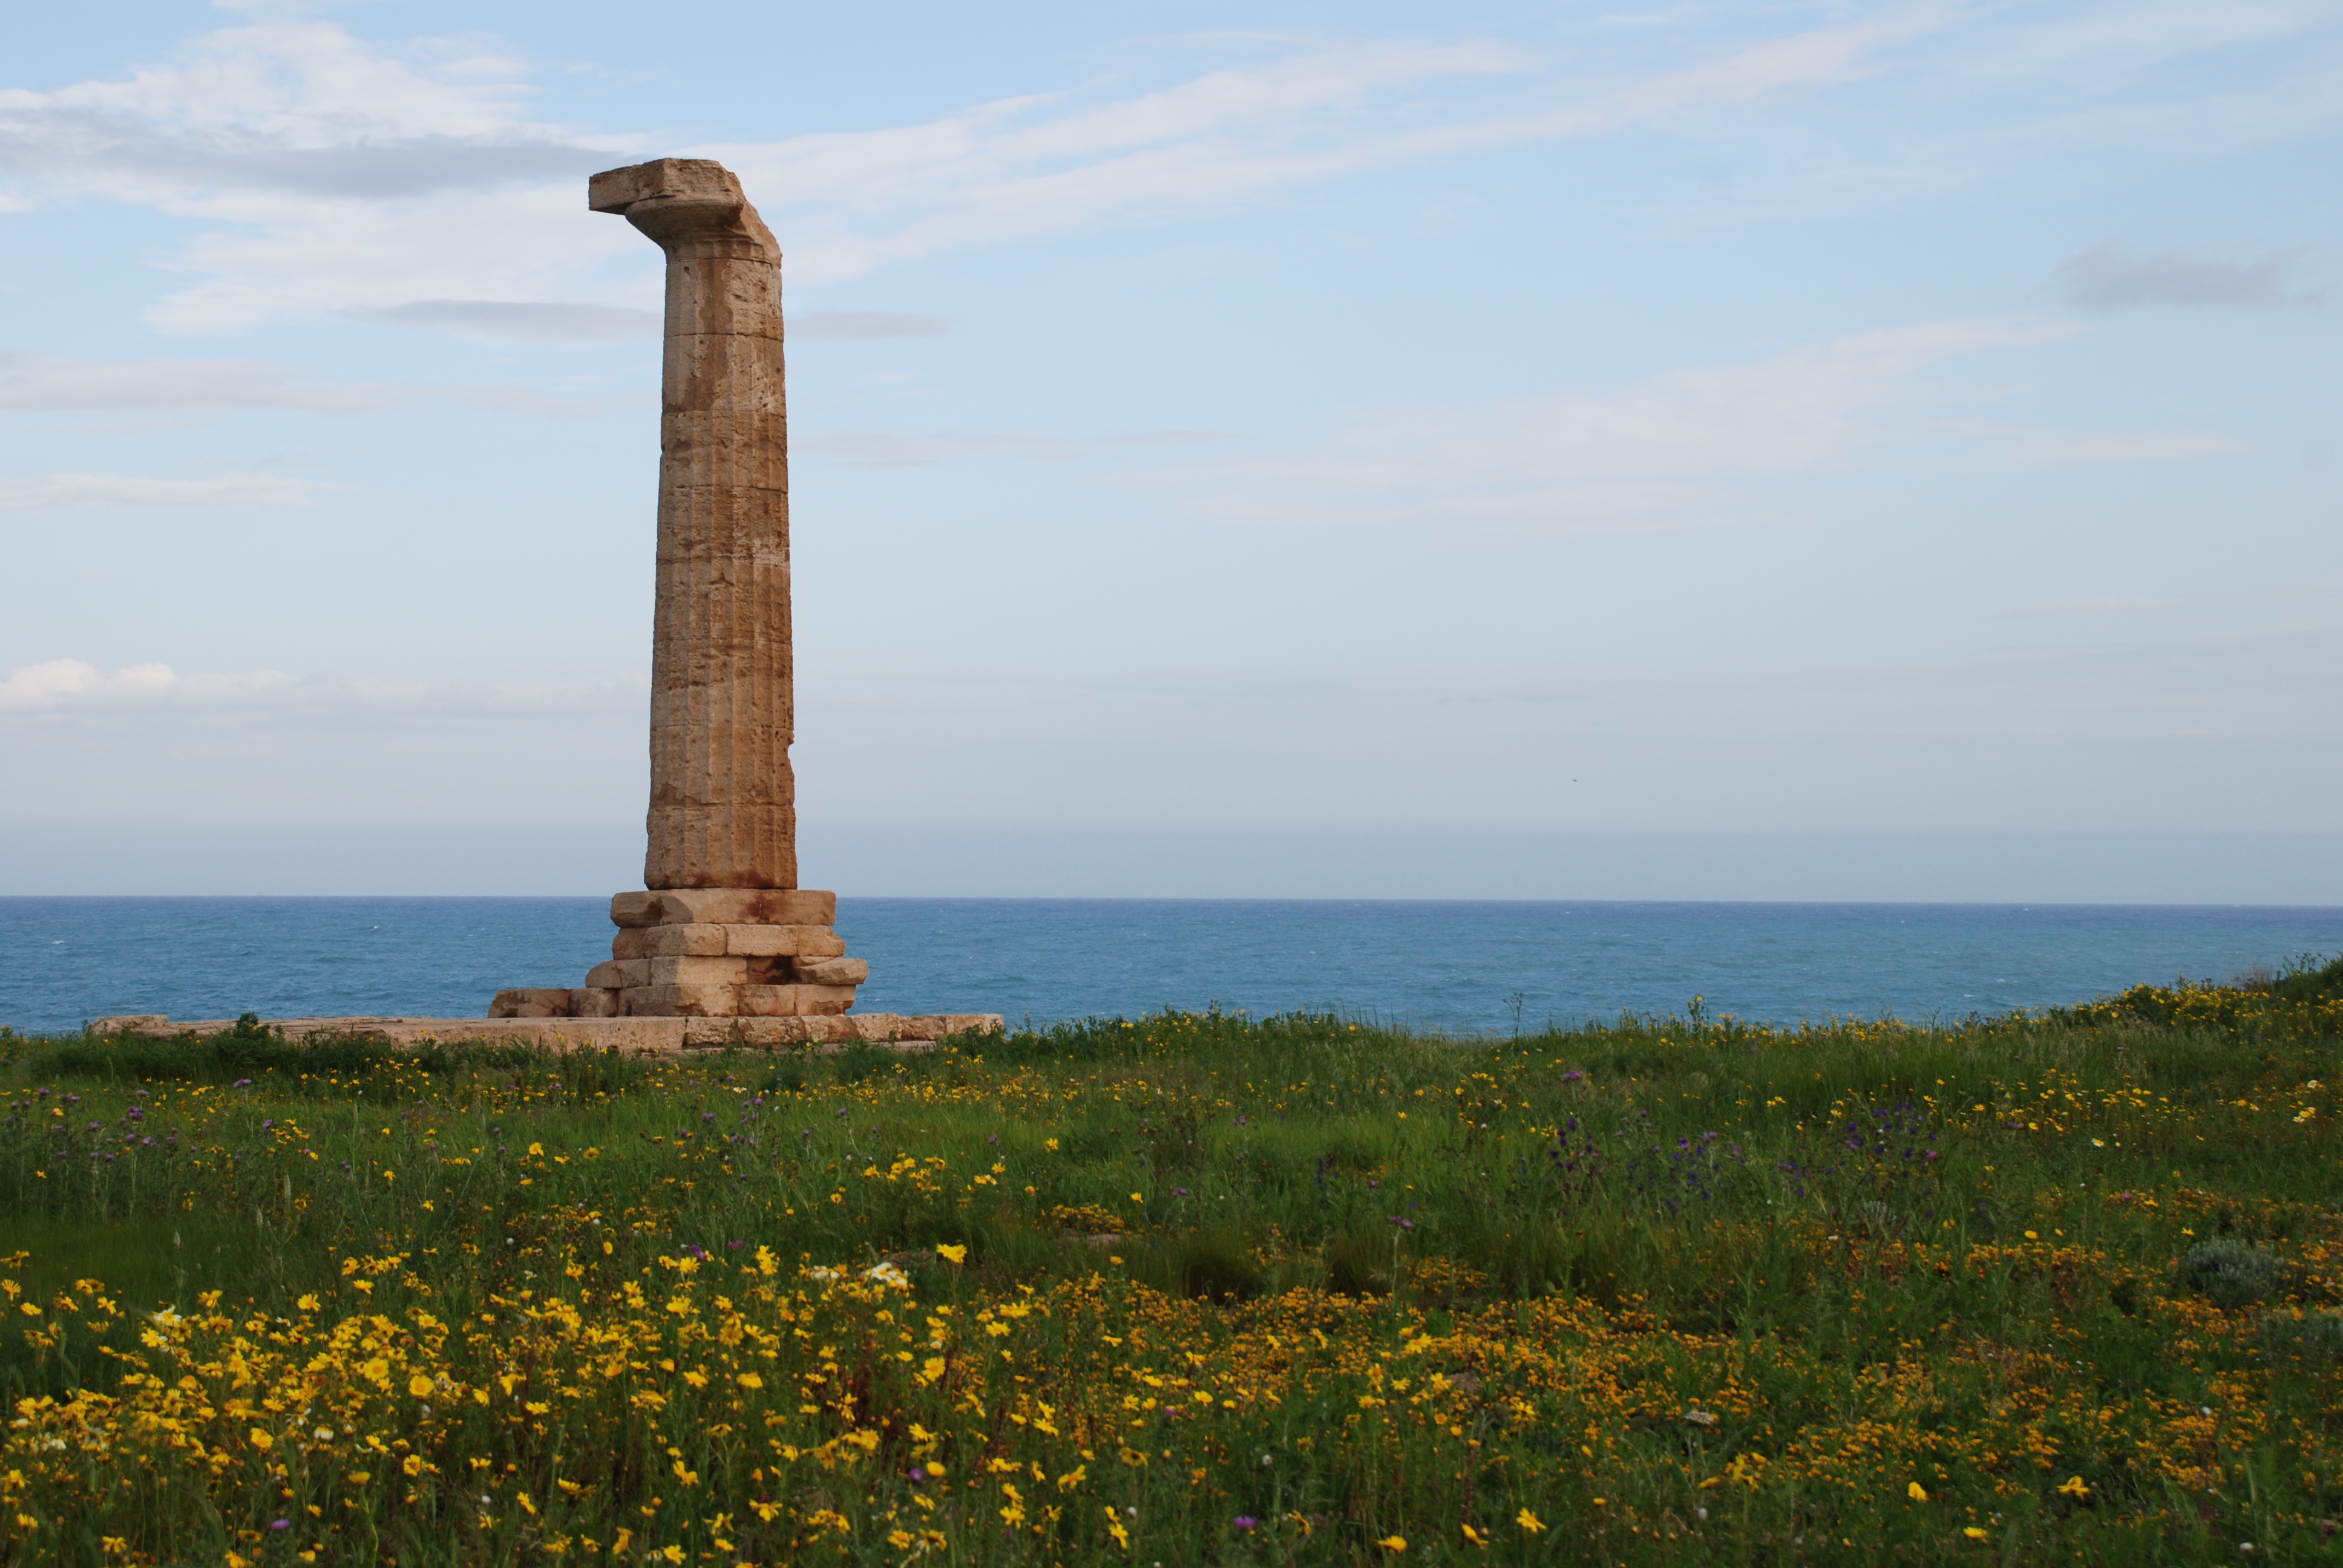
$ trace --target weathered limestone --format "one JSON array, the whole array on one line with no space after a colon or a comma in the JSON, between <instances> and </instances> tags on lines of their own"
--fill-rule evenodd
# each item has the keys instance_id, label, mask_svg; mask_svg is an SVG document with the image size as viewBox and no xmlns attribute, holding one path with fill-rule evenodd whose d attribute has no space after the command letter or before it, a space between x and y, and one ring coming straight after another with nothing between
<instances>
[{"instance_id":1,"label":"weathered limestone","mask_svg":"<svg viewBox=\"0 0 2343 1568\"><path fill-rule=\"evenodd\" d=\"M594 211L620 214L668 253L652 689L649 889L791 890L797 885L793 780L789 756L793 721L786 426L779 248L729 172L708 160L664 159L593 176L588 203Z\"/></svg>"},{"instance_id":2,"label":"weathered limestone","mask_svg":"<svg viewBox=\"0 0 2343 1568\"><path fill-rule=\"evenodd\" d=\"M490 1007L491 1019L658 1017L824 1017L847 1013L870 970L865 961L844 957L844 945L827 922L835 900L827 892L700 890L685 892L621 893L612 900L613 958L588 970L581 989L526 988L499 991ZM717 924L708 917L764 917L770 924L739 919ZM795 923L820 916L822 924Z\"/></svg>"},{"instance_id":3,"label":"weathered limestone","mask_svg":"<svg viewBox=\"0 0 2343 1568\"><path fill-rule=\"evenodd\" d=\"M950 1035L1001 1031L1004 1022L999 1014L883 1015L733 1017L721 1018L625 1017L497 1020L358 1017L267 1020L264 1024L294 1040L317 1035L367 1037L403 1046L474 1040L524 1043L555 1048L616 1049L629 1054L663 1054L731 1047L831 1049L859 1040L917 1050ZM233 1030L235 1020L171 1020L164 1014L99 1017L87 1025L90 1034L104 1037L132 1033L166 1038L186 1032L208 1036Z\"/></svg>"},{"instance_id":4,"label":"weathered limestone","mask_svg":"<svg viewBox=\"0 0 2343 1568\"><path fill-rule=\"evenodd\" d=\"M490 1018L811 1020L847 1014L869 972L835 934L835 895L799 888L794 837L793 719L786 427L779 249L732 175L712 161L664 159L593 176L588 207L625 217L668 255L651 717L651 790L644 890L614 897L611 959L588 971L583 988L500 991Z\"/></svg>"}]
</instances>

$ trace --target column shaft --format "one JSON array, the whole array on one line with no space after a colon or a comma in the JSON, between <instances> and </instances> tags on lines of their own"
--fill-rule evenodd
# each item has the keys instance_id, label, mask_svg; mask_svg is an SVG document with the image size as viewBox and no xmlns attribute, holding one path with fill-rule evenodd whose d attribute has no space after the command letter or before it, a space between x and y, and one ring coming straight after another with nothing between
<instances>
[{"instance_id":1,"label":"column shaft","mask_svg":"<svg viewBox=\"0 0 2343 1568\"><path fill-rule=\"evenodd\" d=\"M795 888L793 708L783 345L779 249L730 173L706 160L665 160L594 176L589 201L597 210L621 212L668 252L650 736L651 788L645 882L648 889Z\"/></svg>"}]
</instances>

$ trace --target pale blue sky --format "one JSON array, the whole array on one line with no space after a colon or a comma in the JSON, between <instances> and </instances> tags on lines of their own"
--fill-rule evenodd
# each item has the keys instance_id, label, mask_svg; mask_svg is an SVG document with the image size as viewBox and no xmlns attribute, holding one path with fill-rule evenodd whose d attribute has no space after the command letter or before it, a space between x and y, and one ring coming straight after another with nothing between
<instances>
[{"instance_id":1,"label":"pale blue sky","mask_svg":"<svg viewBox=\"0 0 2343 1568\"><path fill-rule=\"evenodd\" d=\"M68 833L350 829L348 855L299 890L367 890L397 879L384 830L574 828L598 849L512 875L511 891L598 891L641 812L656 439L658 251L623 223L585 210L586 174L656 155L716 156L738 171L788 253L800 790L811 880L873 892L966 891L815 849L960 827L1019 843L1015 891L1050 890L1046 828L1070 827L1066 891L1158 890L1099 876L1101 833L1385 832L1401 859L1452 835L2343 831L2343 468L2338 465L2343 4L1146 6L205 5L0 9L0 845ZM53 874L0 858L0 891L63 891Z\"/></svg>"}]
</instances>

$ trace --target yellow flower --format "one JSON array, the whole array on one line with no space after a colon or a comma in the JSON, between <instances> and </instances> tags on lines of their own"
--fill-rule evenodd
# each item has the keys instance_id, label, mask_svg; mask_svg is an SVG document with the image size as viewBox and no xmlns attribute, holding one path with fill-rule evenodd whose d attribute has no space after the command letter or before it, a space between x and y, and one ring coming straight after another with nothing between
<instances>
[{"instance_id":1,"label":"yellow flower","mask_svg":"<svg viewBox=\"0 0 2343 1568\"><path fill-rule=\"evenodd\" d=\"M1963 1533L1966 1537L1973 1540L1981 1541L1987 1539L1988 1533L1985 1529L1976 1526L1964 1527Z\"/></svg>"},{"instance_id":2,"label":"yellow flower","mask_svg":"<svg viewBox=\"0 0 2343 1568\"><path fill-rule=\"evenodd\" d=\"M1135 1191L1131 1194L1131 1201L1136 1203L1143 1203L1144 1200L1141 1193Z\"/></svg>"},{"instance_id":3,"label":"yellow flower","mask_svg":"<svg viewBox=\"0 0 2343 1568\"><path fill-rule=\"evenodd\" d=\"M964 1244L939 1244L935 1249L937 1255L945 1261L955 1265L964 1264L968 1250Z\"/></svg>"},{"instance_id":4,"label":"yellow flower","mask_svg":"<svg viewBox=\"0 0 2343 1568\"><path fill-rule=\"evenodd\" d=\"M265 1452L273 1446L274 1439L271 1433L262 1428L255 1427L248 1431L248 1440L252 1447Z\"/></svg>"},{"instance_id":5,"label":"yellow flower","mask_svg":"<svg viewBox=\"0 0 2343 1568\"><path fill-rule=\"evenodd\" d=\"M429 1376L418 1372L411 1376L408 1387L410 1395L418 1399L428 1396L434 1391L434 1383Z\"/></svg>"},{"instance_id":6,"label":"yellow flower","mask_svg":"<svg viewBox=\"0 0 2343 1568\"><path fill-rule=\"evenodd\" d=\"M1920 1483L1916 1481L1909 1483L1907 1487L1907 1494L1912 1500L1924 1503L1928 1501L1928 1494Z\"/></svg>"},{"instance_id":7,"label":"yellow flower","mask_svg":"<svg viewBox=\"0 0 2343 1568\"><path fill-rule=\"evenodd\" d=\"M1387 1551L1396 1553L1404 1553L1407 1549L1407 1543L1404 1537L1393 1533L1374 1543Z\"/></svg>"},{"instance_id":8,"label":"yellow flower","mask_svg":"<svg viewBox=\"0 0 2343 1568\"><path fill-rule=\"evenodd\" d=\"M403 1462L403 1470L410 1477L419 1476L425 1468L426 1462L420 1454L410 1453Z\"/></svg>"},{"instance_id":9,"label":"yellow flower","mask_svg":"<svg viewBox=\"0 0 2343 1568\"><path fill-rule=\"evenodd\" d=\"M320 1305L319 1299L314 1294L305 1294L298 1298L297 1304L302 1312L317 1312Z\"/></svg>"},{"instance_id":10,"label":"yellow flower","mask_svg":"<svg viewBox=\"0 0 2343 1568\"><path fill-rule=\"evenodd\" d=\"M1523 1508L1519 1513L1516 1523L1523 1531L1534 1533L1543 1531L1545 1527L1534 1513L1527 1508Z\"/></svg>"},{"instance_id":11,"label":"yellow flower","mask_svg":"<svg viewBox=\"0 0 2343 1568\"><path fill-rule=\"evenodd\" d=\"M736 1381L740 1387L753 1391L759 1390L763 1387L762 1380L759 1374L752 1372L739 1373Z\"/></svg>"},{"instance_id":12,"label":"yellow flower","mask_svg":"<svg viewBox=\"0 0 2343 1568\"><path fill-rule=\"evenodd\" d=\"M2056 1489L2059 1493L2081 1498L2087 1495L2091 1489L2077 1474Z\"/></svg>"}]
</instances>

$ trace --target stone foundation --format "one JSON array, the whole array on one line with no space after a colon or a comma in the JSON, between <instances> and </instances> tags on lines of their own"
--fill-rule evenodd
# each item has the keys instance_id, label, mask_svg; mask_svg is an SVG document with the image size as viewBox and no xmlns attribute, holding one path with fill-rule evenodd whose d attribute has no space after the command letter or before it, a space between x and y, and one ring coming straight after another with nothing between
<instances>
[{"instance_id":1,"label":"stone foundation","mask_svg":"<svg viewBox=\"0 0 2343 1568\"><path fill-rule=\"evenodd\" d=\"M515 1042L555 1049L616 1049L630 1054L661 1054L732 1048L831 1050L861 1041L918 1051L948 1036L1001 1030L1004 1022L999 1014L909 1015L867 1014L848 1017L742 1018L639 1017L600 1019L507 1019L499 1020L359 1017L269 1020L264 1025L294 1040L314 1036L373 1038L403 1047L464 1041ZM236 1028L234 1020L172 1020L164 1015L136 1014L96 1019L87 1027L92 1036L217 1034Z\"/></svg>"},{"instance_id":2,"label":"stone foundation","mask_svg":"<svg viewBox=\"0 0 2343 1568\"><path fill-rule=\"evenodd\" d=\"M610 960L588 971L583 987L509 989L497 993L488 1014L498 1020L671 1018L781 1020L840 1016L850 1011L869 969L865 960L849 958L834 930L835 895L826 891L741 889L691 889L620 893L612 900L611 919L618 927Z\"/></svg>"}]
</instances>

